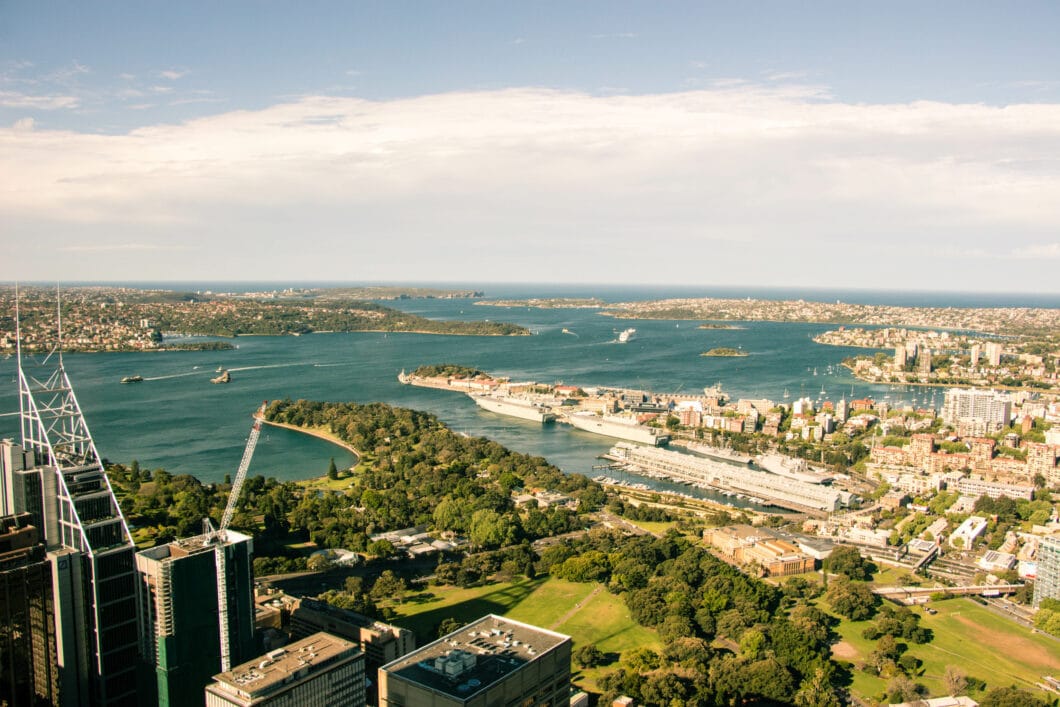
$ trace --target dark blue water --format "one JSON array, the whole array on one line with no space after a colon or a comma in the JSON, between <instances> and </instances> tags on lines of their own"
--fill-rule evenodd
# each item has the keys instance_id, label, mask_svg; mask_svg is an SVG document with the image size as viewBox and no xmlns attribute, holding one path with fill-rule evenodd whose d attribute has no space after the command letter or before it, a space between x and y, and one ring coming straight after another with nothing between
<instances>
[{"instance_id":1,"label":"dark blue water","mask_svg":"<svg viewBox=\"0 0 1060 707\"><path fill-rule=\"evenodd\" d=\"M433 412L458 432L486 436L516 450L541 455L567 471L593 475L592 467L613 442L563 426L542 426L482 411L465 395L400 385L396 378L400 370L441 362L465 364L517 380L642 388L662 392L697 392L718 382L731 397L823 397L872 395L878 399L919 396L921 404L931 392L903 392L856 382L838 362L865 350L820 346L810 339L828 325L750 322L735 330L699 330L695 322L614 320L590 309L537 309L476 306L469 300L408 300L389 304L435 319L489 319L519 323L535 333L530 337L466 337L378 333L321 334L298 337L240 337L237 350L214 352L67 354L66 366L101 456L116 462L139 460L142 465L215 481L236 470L250 425L250 415L263 400L281 398L387 403ZM250 473L294 479L323 475L332 456L341 467L353 461L340 447L294 432L265 428ZM474 286L495 297L596 296L612 301L698 294L723 294L721 290L666 288ZM894 293L864 300L900 304L999 304L1001 300L953 294L912 302L910 293ZM18 407L15 359L0 360L0 410L13 412ZM277 284L247 283L236 285L181 283L179 289L277 289ZM716 346L739 347L751 354L743 358L711 358L698 355ZM0 417L0 435L18 437L17 417ZM233 381L226 386L208 383L219 365L231 370ZM615 343L615 331L634 325L638 337L626 344ZM121 385L121 377L136 374L144 376L144 383ZM774 297L800 296L819 300L813 292L772 293ZM831 293L832 299L855 300L851 293ZM1026 305L1033 296L1019 296L1010 303Z\"/></svg>"}]
</instances>

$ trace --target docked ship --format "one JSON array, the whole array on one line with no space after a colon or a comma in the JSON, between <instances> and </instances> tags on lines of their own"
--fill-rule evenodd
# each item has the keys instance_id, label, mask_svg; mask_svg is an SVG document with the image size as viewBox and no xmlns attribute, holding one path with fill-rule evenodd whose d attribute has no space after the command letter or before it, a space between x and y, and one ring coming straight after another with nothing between
<instances>
[{"instance_id":1,"label":"docked ship","mask_svg":"<svg viewBox=\"0 0 1060 707\"><path fill-rule=\"evenodd\" d=\"M580 412L568 415L565 420L574 427L588 432L654 446L666 445L669 441L669 436L664 430L639 424L631 418L615 416L602 416L588 412Z\"/></svg>"},{"instance_id":2,"label":"docked ship","mask_svg":"<svg viewBox=\"0 0 1060 707\"><path fill-rule=\"evenodd\" d=\"M817 484L830 484L833 480L832 474L816 472L804 459L784 456L779 454L764 454L754 460L757 467L763 470L773 474L806 483Z\"/></svg>"},{"instance_id":3,"label":"docked ship","mask_svg":"<svg viewBox=\"0 0 1060 707\"><path fill-rule=\"evenodd\" d=\"M722 461L730 462L738 464L749 464L753 459L750 455L742 454L731 449L693 443L689 443L685 446L691 451Z\"/></svg>"},{"instance_id":4,"label":"docked ship","mask_svg":"<svg viewBox=\"0 0 1060 707\"><path fill-rule=\"evenodd\" d=\"M134 375L132 376L127 376L122 378L120 382L123 384L141 382L145 379L139 375Z\"/></svg>"},{"instance_id":5,"label":"docked ship","mask_svg":"<svg viewBox=\"0 0 1060 707\"><path fill-rule=\"evenodd\" d=\"M618 334L618 339L617 339L619 343L626 343L634 338L636 332L636 328L627 328Z\"/></svg>"},{"instance_id":6,"label":"docked ship","mask_svg":"<svg viewBox=\"0 0 1060 707\"><path fill-rule=\"evenodd\" d=\"M488 411L532 421L543 423L553 422L556 418L556 414L552 412L549 406L528 399L505 396L497 396L469 393L469 397L480 407Z\"/></svg>"}]
</instances>

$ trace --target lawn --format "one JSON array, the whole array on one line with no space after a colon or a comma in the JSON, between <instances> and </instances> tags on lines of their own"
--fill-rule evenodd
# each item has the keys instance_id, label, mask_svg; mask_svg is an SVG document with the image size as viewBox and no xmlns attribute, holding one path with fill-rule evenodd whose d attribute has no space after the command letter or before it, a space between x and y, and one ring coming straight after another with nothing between
<instances>
[{"instance_id":1,"label":"lawn","mask_svg":"<svg viewBox=\"0 0 1060 707\"><path fill-rule=\"evenodd\" d=\"M995 614L969 599L953 599L930 604L938 611L937 615L926 615L920 607L912 609L921 615L921 625L932 630L935 638L929 643L921 645L910 644L907 652L923 661L920 675L914 676L914 681L925 685L933 697L946 694L942 679L945 668L950 665L959 667L967 674L986 681L989 687L1000 687L1012 684L1030 689L1043 675L1056 674L1060 669L1060 643ZM875 648L875 642L862 637L862 632L871 622L853 622L844 620L836 629L842 640L833 647L834 658L859 663ZM854 669L852 691L869 698L880 695L886 689L887 681ZM820 608L829 609L823 602Z\"/></svg>"},{"instance_id":2,"label":"lawn","mask_svg":"<svg viewBox=\"0 0 1060 707\"><path fill-rule=\"evenodd\" d=\"M622 599L606 591L603 585L576 583L554 578L540 578L531 580L521 579L465 589L453 587L429 587L425 592L412 595L396 609L398 616L392 623L415 631L420 646L435 639L439 622L450 617L465 623L492 613L572 636L575 646L594 644L612 660L617 660L621 653L636 647L648 647L658 650L661 644L655 632L638 625L632 619ZM591 670L575 671L572 678L587 690L596 691L596 678L613 669L614 664Z\"/></svg>"}]
</instances>

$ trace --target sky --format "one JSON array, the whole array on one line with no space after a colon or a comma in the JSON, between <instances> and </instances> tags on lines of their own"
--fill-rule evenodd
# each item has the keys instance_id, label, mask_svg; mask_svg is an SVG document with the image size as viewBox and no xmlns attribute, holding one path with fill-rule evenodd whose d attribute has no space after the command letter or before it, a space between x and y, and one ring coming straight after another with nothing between
<instances>
[{"instance_id":1,"label":"sky","mask_svg":"<svg viewBox=\"0 0 1060 707\"><path fill-rule=\"evenodd\" d=\"M1049 2L611 2L199 1L0 2L0 281L155 281L532 282L783 286L1060 293L1060 4Z\"/></svg>"}]
</instances>

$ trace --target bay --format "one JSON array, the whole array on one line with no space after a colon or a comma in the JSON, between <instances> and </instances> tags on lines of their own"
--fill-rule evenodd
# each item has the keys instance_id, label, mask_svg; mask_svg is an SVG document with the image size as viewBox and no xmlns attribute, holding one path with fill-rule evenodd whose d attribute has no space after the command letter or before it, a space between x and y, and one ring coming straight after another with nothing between
<instances>
[{"instance_id":1,"label":"bay","mask_svg":"<svg viewBox=\"0 0 1060 707\"><path fill-rule=\"evenodd\" d=\"M471 337L374 333L316 334L298 337L238 337L232 351L137 353L66 354L64 361L100 455L108 460L194 475L206 482L217 482L237 468L251 423L250 414L265 400L281 398L384 403L433 412L456 432L485 436L519 452L541 455L567 472L594 475L593 466L613 441L558 425L543 426L482 411L464 394L400 385L397 373L431 363L459 363L517 380L648 389L663 393L690 393L718 383L732 397L823 397L928 398L929 391L902 392L858 382L838 362L866 350L817 345L810 338L831 326L750 321L730 330L698 330L696 321L616 320L591 309L542 309L476 306L469 299L392 300L384 303L430 318L511 321L535 332L531 337ZM354 461L345 449L287 429L265 428L250 473L297 480L324 474L332 457L341 468ZM694 295L682 288L574 287L511 285L485 289L495 298L598 296L613 301ZM0 361L0 411L18 411L15 358ZM983 295L920 295L919 303L986 305ZM833 299L903 303L908 294L827 293ZM718 346L744 349L750 356L738 358L703 358L699 353ZM184 289L276 289L276 284L245 283L228 286L188 283ZM0 416L0 436L18 438L18 417ZM232 383L212 386L209 381L219 366L231 371ZM615 342L618 329L635 326L638 335L625 345ZM732 289L711 293L698 289L695 296L734 296ZM686 487L652 481L653 487L689 492ZM122 376L143 375L144 383L120 384ZM1036 306L1055 306L1054 297L1043 296ZM1005 304L1030 304L1015 297Z\"/></svg>"}]
</instances>

